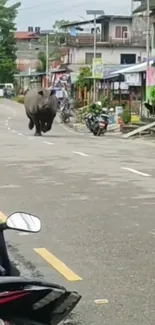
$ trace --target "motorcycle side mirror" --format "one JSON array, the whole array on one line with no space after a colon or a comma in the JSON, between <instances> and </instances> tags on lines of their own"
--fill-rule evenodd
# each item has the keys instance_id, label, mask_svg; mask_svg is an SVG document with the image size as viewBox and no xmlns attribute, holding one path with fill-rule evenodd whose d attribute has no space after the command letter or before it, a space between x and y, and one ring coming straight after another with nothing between
<instances>
[{"instance_id":1,"label":"motorcycle side mirror","mask_svg":"<svg viewBox=\"0 0 155 325\"><path fill-rule=\"evenodd\" d=\"M38 217L28 213L22 212L16 212L7 217L6 224L7 228L27 232L33 232L35 233L40 231L41 229L41 222L39 218Z\"/></svg>"}]
</instances>

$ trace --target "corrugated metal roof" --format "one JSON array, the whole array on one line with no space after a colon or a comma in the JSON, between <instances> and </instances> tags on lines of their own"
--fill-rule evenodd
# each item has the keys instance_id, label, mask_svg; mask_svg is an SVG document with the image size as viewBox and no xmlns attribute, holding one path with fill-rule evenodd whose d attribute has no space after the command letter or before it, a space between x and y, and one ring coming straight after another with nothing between
<instances>
[{"instance_id":1,"label":"corrugated metal roof","mask_svg":"<svg viewBox=\"0 0 155 325\"><path fill-rule=\"evenodd\" d=\"M15 74L15 77L32 77L43 76L47 74L44 72L36 73L38 72L31 72L30 75L28 71L23 71L18 74Z\"/></svg>"},{"instance_id":2,"label":"corrugated metal roof","mask_svg":"<svg viewBox=\"0 0 155 325\"><path fill-rule=\"evenodd\" d=\"M116 71L117 74L135 73L137 73L141 72L146 71L147 67L147 61L139 64L130 65L130 66L123 69L120 69ZM155 61L155 60L150 60L150 67ZM114 73L116 72L111 72L111 75L116 74Z\"/></svg>"},{"instance_id":3,"label":"corrugated metal roof","mask_svg":"<svg viewBox=\"0 0 155 325\"><path fill-rule=\"evenodd\" d=\"M124 20L122 19L127 19L132 20L132 16L130 15L124 15L126 16L122 15L102 15L96 18L96 22L99 23L103 20L109 20L120 19ZM90 20L78 21L74 22L76 21L66 24L62 25L61 28L65 28L75 26L83 25L91 23L94 23L94 19L92 19Z\"/></svg>"},{"instance_id":4,"label":"corrugated metal roof","mask_svg":"<svg viewBox=\"0 0 155 325\"><path fill-rule=\"evenodd\" d=\"M115 71L121 70L119 69L123 68L121 69L126 68L132 65L128 65L122 64L124 65L105 65L103 69L103 77L104 79L109 78L107 79L114 77L112 76L116 74L117 76L117 72Z\"/></svg>"},{"instance_id":5,"label":"corrugated metal roof","mask_svg":"<svg viewBox=\"0 0 155 325\"><path fill-rule=\"evenodd\" d=\"M35 33L31 32L19 31L17 31L16 30L15 35L16 40L31 39L38 39L38 37Z\"/></svg>"}]
</instances>

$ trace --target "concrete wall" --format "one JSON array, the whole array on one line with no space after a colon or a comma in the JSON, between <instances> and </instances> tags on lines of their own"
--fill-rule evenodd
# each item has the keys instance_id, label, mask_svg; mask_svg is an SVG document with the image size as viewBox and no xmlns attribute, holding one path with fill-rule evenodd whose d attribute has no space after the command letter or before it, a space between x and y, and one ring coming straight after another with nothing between
<instances>
[{"instance_id":1,"label":"concrete wall","mask_svg":"<svg viewBox=\"0 0 155 325\"><path fill-rule=\"evenodd\" d=\"M17 48L17 53L16 51L17 58L22 59L36 59L40 51L45 52L46 52L46 45L42 43L36 42L19 41L18 40L16 44ZM49 43L49 53L52 53L53 51L53 45L50 45Z\"/></svg>"},{"instance_id":2,"label":"concrete wall","mask_svg":"<svg viewBox=\"0 0 155 325\"><path fill-rule=\"evenodd\" d=\"M101 53L101 56L103 60L103 64L110 64L119 65L120 63L120 54L136 54L136 57L138 63L138 57L141 57L141 59L146 58L146 53L145 48L138 48L126 47L112 48L98 47L97 49L97 53ZM85 64L85 54L88 53L93 53L93 48L87 47L89 48L71 48L69 58L70 56L70 63L73 64Z\"/></svg>"},{"instance_id":3,"label":"concrete wall","mask_svg":"<svg viewBox=\"0 0 155 325\"><path fill-rule=\"evenodd\" d=\"M127 26L128 28L128 33L129 31L128 35L129 39L131 36L131 32L132 26L131 22L127 19L126 20L124 19L123 21L119 19L115 19L114 21L110 21L109 28L109 37L111 38L115 38L115 30L116 26Z\"/></svg>"}]
</instances>

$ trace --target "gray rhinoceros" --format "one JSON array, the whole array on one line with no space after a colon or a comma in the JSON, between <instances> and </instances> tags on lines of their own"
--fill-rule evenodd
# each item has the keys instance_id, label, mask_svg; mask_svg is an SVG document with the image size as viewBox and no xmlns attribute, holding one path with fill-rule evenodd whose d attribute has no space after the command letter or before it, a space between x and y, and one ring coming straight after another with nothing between
<instances>
[{"instance_id":1,"label":"gray rhinoceros","mask_svg":"<svg viewBox=\"0 0 155 325\"><path fill-rule=\"evenodd\" d=\"M58 106L58 100L56 96L54 91L50 91L46 89L40 88L41 89L36 88L32 88L34 89L29 90L25 96L24 104L25 106L26 114L30 121L29 122L29 128L31 131L35 125L36 130L35 131L35 136L42 136L41 131L46 132L50 130L57 112Z\"/></svg>"}]
</instances>

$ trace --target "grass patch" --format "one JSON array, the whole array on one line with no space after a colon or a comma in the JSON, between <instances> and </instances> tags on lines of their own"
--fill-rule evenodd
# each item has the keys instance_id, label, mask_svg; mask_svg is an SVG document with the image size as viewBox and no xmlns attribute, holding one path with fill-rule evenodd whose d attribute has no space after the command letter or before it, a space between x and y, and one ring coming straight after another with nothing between
<instances>
[{"instance_id":1,"label":"grass patch","mask_svg":"<svg viewBox=\"0 0 155 325\"><path fill-rule=\"evenodd\" d=\"M17 96L13 98L13 100L19 103L24 104L24 96Z\"/></svg>"}]
</instances>

